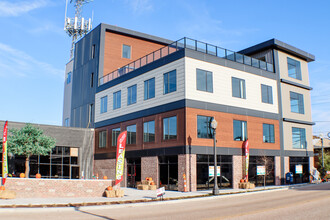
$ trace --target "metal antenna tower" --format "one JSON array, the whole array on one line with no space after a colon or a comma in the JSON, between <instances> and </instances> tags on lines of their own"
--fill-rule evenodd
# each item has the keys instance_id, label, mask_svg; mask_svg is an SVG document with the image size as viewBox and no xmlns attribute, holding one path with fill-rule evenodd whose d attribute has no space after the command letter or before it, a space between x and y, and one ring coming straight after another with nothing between
<instances>
[{"instance_id":1,"label":"metal antenna tower","mask_svg":"<svg viewBox=\"0 0 330 220\"><path fill-rule=\"evenodd\" d=\"M87 33L92 29L92 19L90 18L86 21L82 16L82 6L94 0L70 0L70 3L74 2L75 12L75 16L76 17L72 18L67 17L67 10L68 0L66 0L65 19L64 29L69 36L72 37L72 44L70 52L70 59L72 59L73 58L74 46L78 39L80 38Z\"/></svg>"}]
</instances>

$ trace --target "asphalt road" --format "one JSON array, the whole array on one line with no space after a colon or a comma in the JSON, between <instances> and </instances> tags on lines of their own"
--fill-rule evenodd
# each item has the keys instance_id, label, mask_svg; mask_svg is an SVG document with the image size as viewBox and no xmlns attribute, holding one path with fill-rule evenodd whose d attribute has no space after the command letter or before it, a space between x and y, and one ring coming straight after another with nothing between
<instances>
[{"instance_id":1,"label":"asphalt road","mask_svg":"<svg viewBox=\"0 0 330 220\"><path fill-rule=\"evenodd\" d=\"M68 219L73 220L80 219L181 219L179 220L188 219L261 219L300 219L298 220L307 219L330 219L330 183L322 183L324 184L311 185L294 189L284 190L274 190L262 192L248 193L233 195L181 200L150 203L105 206L93 207L84 207L74 210L71 208L49 209L44 209L10 210L8 213L0 212L0 219L44 219L48 220L57 219Z\"/></svg>"}]
</instances>

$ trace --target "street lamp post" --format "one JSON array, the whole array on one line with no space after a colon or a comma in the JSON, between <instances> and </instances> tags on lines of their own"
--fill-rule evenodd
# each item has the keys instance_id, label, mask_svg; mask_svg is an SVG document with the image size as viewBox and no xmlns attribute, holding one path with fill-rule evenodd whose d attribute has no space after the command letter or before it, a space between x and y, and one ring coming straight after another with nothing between
<instances>
[{"instance_id":1,"label":"street lamp post","mask_svg":"<svg viewBox=\"0 0 330 220\"><path fill-rule=\"evenodd\" d=\"M213 130L214 147L214 182L213 195L217 195L219 194L219 190L217 180L217 162L216 145L216 135L217 121L214 119L213 119L210 125Z\"/></svg>"},{"instance_id":2,"label":"street lamp post","mask_svg":"<svg viewBox=\"0 0 330 220\"><path fill-rule=\"evenodd\" d=\"M324 169L324 153L323 138L323 134L320 134L321 143L322 151L322 172Z\"/></svg>"}]
</instances>

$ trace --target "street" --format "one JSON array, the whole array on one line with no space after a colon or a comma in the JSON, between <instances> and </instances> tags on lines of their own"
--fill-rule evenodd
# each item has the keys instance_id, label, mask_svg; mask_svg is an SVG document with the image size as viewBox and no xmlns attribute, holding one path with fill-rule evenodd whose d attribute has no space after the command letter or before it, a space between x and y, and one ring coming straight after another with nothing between
<instances>
[{"instance_id":1,"label":"street","mask_svg":"<svg viewBox=\"0 0 330 220\"><path fill-rule=\"evenodd\" d=\"M56 219L152 219L249 219L330 219L330 211L329 207L330 201L330 182L316 185L310 185L293 189L272 190L263 192L247 193L232 195L191 199L149 203L89 207L83 207L73 210L72 208L23 210L10 210L6 213L1 211L1 219L48 219L46 220Z\"/></svg>"}]
</instances>

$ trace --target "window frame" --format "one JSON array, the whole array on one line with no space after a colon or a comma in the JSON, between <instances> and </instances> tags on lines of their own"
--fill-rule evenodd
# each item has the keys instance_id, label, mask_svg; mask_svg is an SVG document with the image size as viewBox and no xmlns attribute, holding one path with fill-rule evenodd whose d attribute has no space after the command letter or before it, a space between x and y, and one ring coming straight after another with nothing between
<instances>
[{"instance_id":1,"label":"window frame","mask_svg":"<svg viewBox=\"0 0 330 220\"><path fill-rule=\"evenodd\" d=\"M134 124L126 126L127 136L127 142L126 140L127 145L136 145L137 133L136 124ZM129 131L129 127L130 129L131 127L135 127L135 141L133 144L131 140L132 140L132 134L130 134L134 131Z\"/></svg>"},{"instance_id":2,"label":"window frame","mask_svg":"<svg viewBox=\"0 0 330 220\"><path fill-rule=\"evenodd\" d=\"M177 73L176 69L174 70L173 70L169 72L163 74L163 94L167 94L177 91ZM171 88L171 84L170 80L171 78L171 74L174 74L175 76L175 89Z\"/></svg>"},{"instance_id":3,"label":"window frame","mask_svg":"<svg viewBox=\"0 0 330 220\"><path fill-rule=\"evenodd\" d=\"M294 59L289 57L287 57L288 74L289 77L294 79L301 80L302 80L301 65L300 61ZM294 74L290 73L290 66L294 67L295 72Z\"/></svg>"},{"instance_id":4,"label":"window frame","mask_svg":"<svg viewBox=\"0 0 330 220\"><path fill-rule=\"evenodd\" d=\"M266 84L261 84L261 99L262 103L273 104L273 97L272 86L264 85ZM265 97L264 95L264 91L265 91L266 95ZM267 100L264 100L264 96L266 99Z\"/></svg>"},{"instance_id":5,"label":"window frame","mask_svg":"<svg viewBox=\"0 0 330 220\"><path fill-rule=\"evenodd\" d=\"M72 72L70 72L72 71L68 72L66 82L66 84L70 84L72 79Z\"/></svg>"},{"instance_id":6,"label":"window frame","mask_svg":"<svg viewBox=\"0 0 330 220\"><path fill-rule=\"evenodd\" d=\"M233 122L233 140L235 141L246 141L248 138L248 132L247 121L239 120L234 119ZM235 122L240 122L240 130L241 128L240 133L242 134L240 134L241 136L239 140L236 139L235 136ZM244 126L246 133L245 131L245 136L243 135L244 133L243 124L245 124L245 126Z\"/></svg>"},{"instance_id":7,"label":"window frame","mask_svg":"<svg viewBox=\"0 0 330 220\"><path fill-rule=\"evenodd\" d=\"M115 110L121 108L121 90L114 92L113 95L113 110Z\"/></svg>"},{"instance_id":8,"label":"window frame","mask_svg":"<svg viewBox=\"0 0 330 220\"><path fill-rule=\"evenodd\" d=\"M303 94L298 93L291 91L290 92L290 105L291 111L292 113L305 114L304 102L304 98ZM295 104L293 104L293 101L296 101L297 103L297 111L295 111Z\"/></svg>"},{"instance_id":9,"label":"window frame","mask_svg":"<svg viewBox=\"0 0 330 220\"><path fill-rule=\"evenodd\" d=\"M213 72L196 68L196 90L206 92L213 93ZM199 81L199 76L201 76L201 78L205 78L205 82L202 82L202 84L199 84L200 80ZM211 76L211 82L210 80L211 87L209 87L208 78L209 80L208 76ZM205 88L199 86L203 84L204 84ZM205 76L204 77L199 74L205 74Z\"/></svg>"},{"instance_id":10,"label":"window frame","mask_svg":"<svg viewBox=\"0 0 330 220\"><path fill-rule=\"evenodd\" d=\"M275 143L275 132L274 128L275 130L274 124L263 123L263 143ZM266 141L265 129L266 130L268 130L269 134L269 140L271 141ZM271 133L272 130L272 135Z\"/></svg>"},{"instance_id":11,"label":"window frame","mask_svg":"<svg viewBox=\"0 0 330 220\"><path fill-rule=\"evenodd\" d=\"M97 45L93 44L91 50L91 59L94 59L95 57L96 46Z\"/></svg>"},{"instance_id":12,"label":"window frame","mask_svg":"<svg viewBox=\"0 0 330 220\"><path fill-rule=\"evenodd\" d=\"M156 90L155 85L156 87L155 82L155 77L151 78L147 80L144 81L144 100L146 100L150 99L155 98L155 94ZM153 83L153 88L154 92L152 93L150 93L151 89L150 88L152 81ZM150 95L154 94L153 95L153 96Z\"/></svg>"},{"instance_id":13,"label":"window frame","mask_svg":"<svg viewBox=\"0 0 330 220\"><path fill-rule=\"evenodd\" d=\"M99 136L98 141L98 148L106 148L107 146L107 130L101 130L103 131L99 131L98 136ZM106 134L104 136L104 145L99 144L101 143L102 134Z\"/></svg>"},{"instance_id":14,"label":"window frame","mask_svg":"<svg viewBox=\"0 0 330 220\"><path fill-rule=\"evenodd\" d=\"M122 58L129 59L131 59L131 50L132 52L131 48L132 50L131 45L123 44L122 44ZM124 48L129 48L128 55L127 53L128 57L125 57L124 55L125 53Z\"/></svg>"},{"instance_id":15,"label":"window frame","mask_svg":"<svg viewBox=\"0 0 330 220\"><path fill-rule=\"evenodd\" d=\"M307 149L307 144L306 133L306 129L304 128L292 127L292 148L295 149ZM295 137L298 138L299 138L299 143L300 147L295 147L296 145L294 143L294 133L296 132L296 136L298 131L299 133L299 137ZM303 132L303 133L300 132L304 131ZM297 130L295 131L293 130ZM304 141L303 139L304 137Z\"/></svg>"},{"instance_id":16,"label":"window frame","mask_svg":"<svg viewBox=\"0 0 330 220\"><path fill-rule=\"evenodd\" d=\"M107 111L108 100L108 96L107 95L100 98L101 101L100 106L100 114L106 113Z\"/></svg>"},{"instance_id":17,"label":"window frame","mask_svg":"<svg viewBox=\"0 0 330 220\"><path fill-rule=\"evenodd\" d=\"M133 85L128 87L127 90L127 105L131 105L136 103L137 101L137 84L135 84ZM135 89L135 100L133 103L133 97L132 93L134 87Z\"/></svg>"},{"instance_id":18,"label":"window frame","mask_svg":"<svg viewBox=\"0 0 330 220\"><path fill-rule=\"evenodd\" d=\"M210 126L211 121L215 118L211 116L199 115L197 115L197 138L208 139L213 139L213 136L214 134L211 127ZM199 125L199 123L198 122L203 119L201 118L205 118L206 120L202 123L206 123L207 124L206 128L206 132L202 133L204 132L199 132L200 129L199 128L203 125ZM207 134L207 136L206 137L201 134ZM204 126L203 128L205 128Z\"/></svg>"},{"instance_id":19,"label":"window frame","mask_svg":"<svg viewBox=\"0 0 330 220\"><path fill-rule=\"evenodd\" d=\"M174 140L176 140L178 136L177 134L178 128L177 119L177 115L174 116L164 117L162 121L163 123L163 141ZM175 135L171 135L170 132L171 128L170 124L171 126L170 120L172 119L175 118ZM167 129L166 130L165 125L167 125ZM164 133L167 132L167 134Z\"/></svg>"},{"instance_id":20,"label":"window frame","mask_svg":"<svg viewBox=\"0 0 330 220\"><path fill-rule=\"evenodd\" d=\"M246 86L245 79L238 78L236 77L232 77L232 97L244 99L246 99ZM235 96L237 95L234 93L238 92L236 90L237 88L234 87L234 81L235 81L237 80L239 86L238 87L238 91L239 96Z\"/></svg>"},{"instance_id":21,"label":"window frame","mask_svg":"<svg viewBox=\"0 0 330 220\"><path fill-rule=\"evenodd\" d=\"M156 130L155 124L155 120L149 120L151 121L147 121L143 123L143 142L146 143L150 143L155 142L156 138L155 130ZM154 134L153 132L154 136L154 140L151 140L150 142L150 137L152 133L148 132L150 131L149 128L149 124L152 123L154 124L154 132L153 130ZM146 124L147 126L147 131L146 133L145 126Z\"/></svg>"},{"instance_id":22,"label":"window frame","mask_svg":"<svg viewBox=\"0 0 330 220\"><path fill-rule=\"evenodd\" d=\"M121 131L120 127L115 128L111 129L111 145L112 147L116 147L117 146L117 142L118 136L119 136ZM113 132L118 132L119 130L119 133L117 134Z\"/></svg>"}]
</instances>

